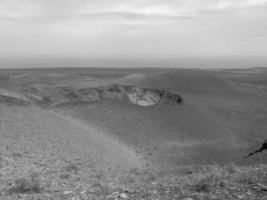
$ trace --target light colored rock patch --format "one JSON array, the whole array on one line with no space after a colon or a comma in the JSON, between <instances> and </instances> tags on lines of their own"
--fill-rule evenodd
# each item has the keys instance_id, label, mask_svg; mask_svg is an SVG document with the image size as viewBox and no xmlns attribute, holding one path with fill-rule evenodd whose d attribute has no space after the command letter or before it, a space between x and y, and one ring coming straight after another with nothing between
<instances>
[{"instance_id":1,"label":"light colored rock patch","mask_svg":"<svg viewBox=\"0 0 267 200\"><path fill-rule=\"evenodd\" d=\"M133 88L130 92L127 93L128 98L130 103L139 105L140 106L144 106L144 107L148 106L152 106L157 104L160 103L160 96L156 94L149 90L137 88Z\"/></svg>"},{"instance_id":2,"label":"light colored rock patch","mask_svg":"<svg viewBox=\"0 0 267 200\"><path fill-rule=\"evenodd\" d=\"M27 101L27 98L23 95L16 93L15 92L3 89L0 89L0 95L8 97L11 97L17 99L21 99L25 101Z\"/></svg>"}]
</instances>

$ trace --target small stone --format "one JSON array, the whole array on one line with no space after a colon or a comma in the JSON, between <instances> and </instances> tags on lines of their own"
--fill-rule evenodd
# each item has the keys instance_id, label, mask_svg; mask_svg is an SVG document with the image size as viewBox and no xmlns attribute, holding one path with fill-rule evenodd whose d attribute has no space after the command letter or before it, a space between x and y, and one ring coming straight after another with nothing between
<instances>
[{"instance_id":1,"label":"small stone","mask_svg":"<svg viewBox=\"0 0 267 200\"><path fill-rule=\"evenodd\" d=\"M262 184L258 183L257 185L259 188L259 190L264 191L266 192L267 190L267 186L266 186Z\"/></svg>"},{"instance_id":2,"label":"small stone","mask_svg":"<svg viewBox=\"0 0 267 200\"><path fill-rule=\"evenodd\" d=\"M81 194L86 194L86 193L85 189L84 191L81 191Z\"/></svg>"},{"instance_id":3,"label":"small stone","mask_svg":"<svg viewBox=\"0 0 267 200\"><path fill-rule=\"evenodd\" d=\"M105 197L108 199L113 198L117 199L120 195L119 196L119 192L113 192L113 193Z\"/></svg>"},{"instance_id":4,"label":"small stone","mask_svg":"<svg viewBox=\"0 0 267 200\"><path fill-rule=\"evenodd\" d=\"M243 195L237 195L237 198L239 199L243 199L247 196Z\"/></svg>"},{"instance_id":5,"label":"small stone","mask_svg":"<svg viewBox=\"0 0 267 200\"><path fill-rule=\"evenodd\" d=\"M118 196L123 199L128 199L129 197L129 195L125 193L122 193Z\"/></svg>"}]
</instances>

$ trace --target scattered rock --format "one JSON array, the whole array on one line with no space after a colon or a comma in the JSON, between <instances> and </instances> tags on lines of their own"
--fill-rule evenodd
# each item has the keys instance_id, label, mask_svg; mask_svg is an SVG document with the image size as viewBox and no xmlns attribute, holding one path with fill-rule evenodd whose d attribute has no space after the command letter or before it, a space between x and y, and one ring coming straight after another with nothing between
<instances>
[{"instance_id":1,"label":"scattered rock","mask_svg":"<svg viewBox=\"0 0 267 200\"><path fill-rule=\"evenodd\" d=\"M122 193L118 196L123 199L128 199L129 197L129 195L125 193Z\"/></svg>"},{"instance_id":2,"label":"scattered rock","mask_svg":"<svg viewBox=\"0 0 267 200\"><path fill-rule=\"evenodd\" d=\"M240 199L244 199L246 196L247 195L241 194L236 196L238 197L236 198Z\"/></svg>"}]
</instances>

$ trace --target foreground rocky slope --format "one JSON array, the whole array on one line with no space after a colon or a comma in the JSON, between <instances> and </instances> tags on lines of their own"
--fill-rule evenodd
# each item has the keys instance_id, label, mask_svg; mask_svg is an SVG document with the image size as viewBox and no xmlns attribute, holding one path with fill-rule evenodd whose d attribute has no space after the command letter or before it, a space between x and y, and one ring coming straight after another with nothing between
<instances>
[{"instance_id":1,"label":"foreground rocky slope","mask_svg":"<svg viewBox=\"0 0 267 200\"><path fill-rule=\"evenodd\" d=\"M112 200L119 199L145 200L160 199L166 200L173 199L191 200L204 199L216 199L225 200L248 199L264 200L267 194L267 165L260 165L238 166L234 164L218 165L194 165L178 166L174 171L163 170L159 172L143 166L142 159L136 155L129 147L115 141L109 136L97 129L85 127L80 123L31 105L10 105L0 104L0 119L1 123L0 134L0 199L7 200L29 199L48 200L67 200L108 199Z\"/></svg>"}]
</instances>

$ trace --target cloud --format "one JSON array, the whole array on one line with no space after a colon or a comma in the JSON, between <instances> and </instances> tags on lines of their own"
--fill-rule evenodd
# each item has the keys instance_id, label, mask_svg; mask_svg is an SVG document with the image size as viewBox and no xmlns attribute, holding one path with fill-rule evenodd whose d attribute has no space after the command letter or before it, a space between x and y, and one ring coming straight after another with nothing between
<instances>
[{"instance_id":1,"label":"cloud","mask_svg":"<svg viewBox=\"0 0 267 200\"><path fill-rule=\"evenodd\" d=\"M263 36L256 36L256 38L254 39L259 40L267 40L267 35Z\"/></svg>"},{"instance_id":2,"label":"cloud","mask_svg":"<svg viewBox=\"0 0 267 200\"><path fill-rule=\"evenodd\" d=\"M93 20L99 21L124 20L132 21L151 20L171 20L192 19L207 13L214 14L231 10L238 10L247 9L264 6L267 4L267 0L188 0L168 0L170 1L162 0L113 0L82 0L0 0L0 18L6 20L18 20L39 21L43 22L46 20L50 22L61 20L70 20L76 18L92 21Z\"/></svg>"},{"instance_id":3,"label":"cloud","mask_svg":"<svg viewBox=\"0 0 267 200\"><path fill-rule=\"evenodd\" d=\"M38 12L37 6L30 1L20 0L22 1L18 2L13 0L0 0L0 18L2 18L8 20L14 20L18 19L34 17Z\"/></svg>"},{"instance_id":4,"label":"cloud","mask_svg":"<svg viewBox=\"0 0 267 200\"><path fill-rule=\"evenodd\" d=\"M76 54L122 54L126 53L139 55L144 54L200 54L213 55L237 53L244 54L256 54L265 55L267 51L266 38L267 31L263 24L267 19L267 0L0 0L0 53L19 54L35 53L54 54L63 53Z\"/></svg>"},{"instance_id":5,"label":"cloud","mask_svg":"<svg viewBox=\"0 0 267 200\"><path fill-rule=\"evenodd\" d=\"M110 21L116 22L129 21L127 22L133 21L137 22L144 21L151 21L170 20L190 20L195 18L195 16L187 15L171 15L153 14L149 14L134 12L113 11L112 11L108 11L110 12L91 12L77 15L76 18L79 18L84 21L107 21L112 22Z\"/></svg>"}]
</instances>

